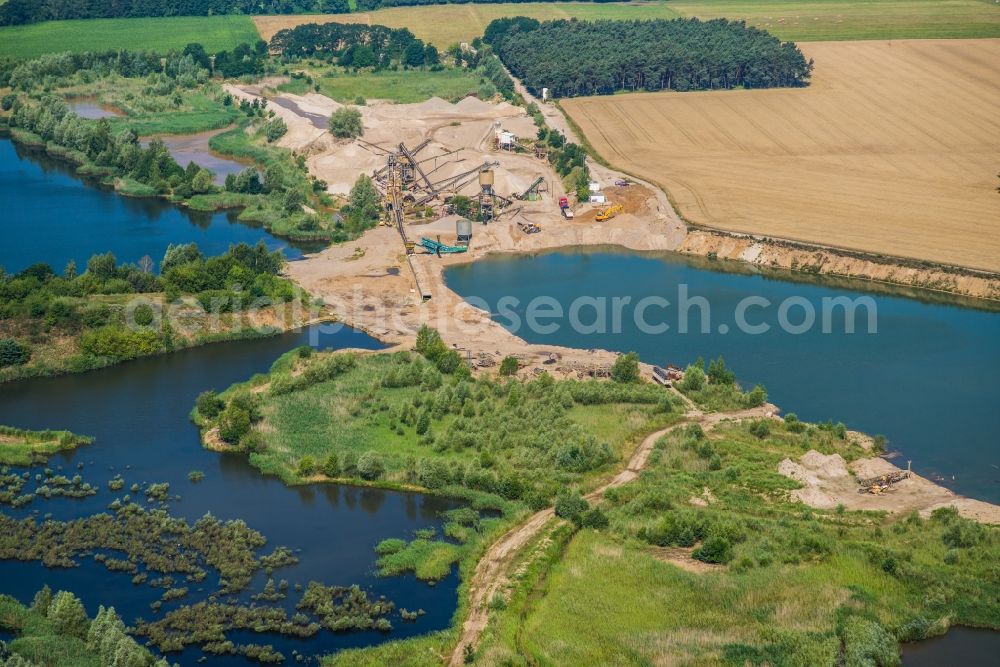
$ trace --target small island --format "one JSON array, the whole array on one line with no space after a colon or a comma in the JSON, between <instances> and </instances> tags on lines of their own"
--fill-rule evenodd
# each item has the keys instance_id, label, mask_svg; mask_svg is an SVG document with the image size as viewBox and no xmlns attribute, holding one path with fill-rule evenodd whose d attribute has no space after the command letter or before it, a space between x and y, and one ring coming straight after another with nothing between
<instances>
[{"instance_id":1,"label":"small island","mask_svg":"<svg viewBox=\"0 0 1000 667\"><path fill-rule=\"evenodd\" d=\"M90 437L79 435L66 431L54 431L50 430L34 431L0 425L0 465L9 466L23 466L44 462L52 455L58 452L72 450L81 445L89 444L94 440Z\"/></svg>"}]
</instances>

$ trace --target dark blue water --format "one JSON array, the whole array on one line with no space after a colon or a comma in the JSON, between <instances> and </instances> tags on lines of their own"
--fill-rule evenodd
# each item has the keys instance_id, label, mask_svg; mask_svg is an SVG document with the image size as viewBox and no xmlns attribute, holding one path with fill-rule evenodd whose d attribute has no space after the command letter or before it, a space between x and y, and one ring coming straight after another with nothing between
<instances>
[{"instance_id":1,"label":"dark blue water","mask_svg":"<svg viewBox=\"0 0 1000 667\"><path fill-rule=\"evenodd\" d=\"M303 640L242 632L229 634L233 642L271 643L291 661L293 650L312 656L446 628L457 605L457 572L432 587L411 577L379 578L374 572L376 543L388 537L409 537L415 529L441 526L440 511L456 506L452 501L421 495L335 485L290 487L251 468L244 454L221 455L204 450L189 414L198 393L209 388L221 389L268 369L277 356L305 342L315 347L378 349L381 344L361 332L328 325L265 339L212 345L140 360L84 374L0 384L0 423L33 429L58 428L95 436L94 444L51 459L47 465L70 476L78 473L100 491L87 499L37 499L18 511L4 505L0 511L18 518L48 515L62 521L102 512L133 483L170 482L170 494L182 497L169 503L172 514L193 522L209 512L222 520L241 519L268 539L265 553L282 544L297 552L300 564L275 571L274 578L304 585L313 580L329 585L362 585L373 599L383 595L401 607L427 612L414 623L392 616L393 632L328 632ZM197 242L205 254L222 253L233 243L265 241L270 248L282 248L294 259L301 251L259 229L237 223L232 215L196 215L160 200L124 198L76 176L70 166L3 140L0 144L1 265L13 272L40 261L60 269L72 258L82 268L91 254L113 251L120 260L135 261L147 254L158 261L169 243ZM130 574L113 573L88 557L75 569L48 569L35 562L0 561L0 591L28 602L43 584L77 593L93 615L100 604L114 606L128 623L153 616L149 606L163 592L147 585L133 586ZM203 584L193 584L188 598L164 605L164 610L205 598L217 585L211 574ZM202 652L195 648L170 656L171 663L196 664ZM106 482L120 473L127 483L121 492L109 492ZM290 588L284 604L291 614L301 594ZM248 663L242 658L212 657L212 663ZM191 470L204 471L204 480L195 484L186 477ZM261 572L250 587L259 592L267 577Z\"/></svg>"},{"instance_id":2,"label":"dark blue water","mask_svg":"<svg viewBox=\"0 0 1000 667\"><path fill-rule=\"evenodd\" d=\"M665 333L642 333L634 320L634 311L624 308L620 333L614 333L610 322L606 333L579 333L564 319L556 332L542 333L520 326L518 334L530 342L637 352L649 363L686 365L698 357L724 356L743 384L764 383L773 402L805 419L844 421L849 427L888 436L892 448L913 460L914 468L963 494L1000 503L1000 317L998 313L887 295L870 294L877 311L877 333L867 334L867 310L858 310L855 334L845 334L843 309L833 311L829 335L821 332L823 297L865 297L864 284L854 283L854 290L742 273L712 271L678 255L642 255L605 249L548 253L536 256L497 257L447 270L447 284L464 297L483 297L497 320L511 328L511 318L499 315L500 298L512 295L520 303L510 311L524 322L528 302L539 295L552 296L566 311L577 296L607 297L609 314L613 296L631 296L633 305L644 297L661 296L672 302L669 308L652 307L646 311L646 322L671 325ZM817 312L817 325L805 334L786 333L778 327L777 305L789 297L805 298ZM689 298L703 297L709 302L709 332L701 333L700 309L691 307L688 334L679 333L678 285L688 285ZM771 330L758 336L739 332L735 324L736 305L747 296L762 296L773 302L771 309L749 308L745 319L752 324L770 323ZM795 325L803 321L803 308L795 306L787 317ZM579 320L587 325L594 320L593 309L582 309Z\"/></svg>"},{"instance_id":3,"label":"dark blue water","mask_svg":"<svg viewBox=\"0 0 1000 667\"><path fill-rule=\"evenodd\" d=\"M155 198L126 198L75 175L74 166L47 157L41 151L18 147L7 139L0 139L0 231L4 241L0 245L0 265L12 274L36 262L48 262L58 273L73 258L81 272L92 254L112 251L119 261L136 262L147 254L159 265L168 244L196 242L206 255L222 254L232 244L242 242L254 244L262 239L270 249L283 248L289 259L301 257L303 250L315 249L316 244L295 244L275 237L261 227L236 222L237 212L207 213L194 212Z\"/></svg>"},{"instance_id":4,"label":"dark blue water","mask_svg":"<svg viewBox=\"0 0 1000 667\"><path fill-rule=\"evenodd\" d=\"M197 429L187 418L197 394L208 388L220 389L266 370L278 355L305 342L316 347L378 349L380 343L359 332L337 326L337 331L308 330L256 341L212 345L140 360L84 374L0 384L0 423L35 429L58 427L94 436L95 443L49 460L49 468L61 467L68 476L78 473L101 490L87 499L38 499L19 511L4 507L2 512L19 517L46 512L61 520L102 512L134 482L170 482L170 495L179 494L182 500L170 503L171 513L193 522L208 512L223 520L240 519L269 539L264 553L281 544L298 552L300 564L275 571L274 578L305 585L312 579L330 585L360 584L373 597L383 595L409 610L424 609L427 613L411 624L393 616L394 630L387 635L376 631L333 634L325 630L307 641L272 636L232 633L232 640L272 644L289 658L293 649L311 656L441 629L448 626L457 601L457 572L433 587L409 577L379 578L374 572L374 545L388 537L409 537L415 529L441 526L440 511L457 506L451 501L422 495L335 485L288 487L250 467L244 454L221 455L202 449ZM27 602L42 585L74 591L94 614L98 605L113 605L127 621L153 617L148 605L163 592L148 586L133 586L130 574L114 573L85 557L77 569L48 569L39 564L0 560L0 590ZM182 654L171 654L171 662L195 664L201 652L191 648ZM117 493L107 490L106 482L119 473L126 479L126 489ZM186 479L189 470L203 470L205 479L195 484ZM301 594L290 589L286 602L290 610ZM191 595L176 605L198 600L195 583ZM267 580L263 573L254 582L257 591ZM211 577L205 583L202 598L213 589Z\"/></svg>"},{"instance_id":5,"label":"dark blue water","mask_svg":"<svg viewBox=\"0 0 1000 667\"><path fill-rule=\"evenodd\" d=\"M931 639L902 646L902 664L906 667L939 667L943 665L958 665L972 667L996 665L1000 654L1000 632L974 628L956 627L949 630L945 635Z\"/></svg>"}]
</instances>

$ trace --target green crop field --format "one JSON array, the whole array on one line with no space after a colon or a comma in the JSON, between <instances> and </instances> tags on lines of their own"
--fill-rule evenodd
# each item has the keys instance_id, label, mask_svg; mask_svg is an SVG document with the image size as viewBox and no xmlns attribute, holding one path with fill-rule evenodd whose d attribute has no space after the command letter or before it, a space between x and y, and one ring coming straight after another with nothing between
<instances>
[{"instance_id":1,"label":"green crop field","mask_svg":"<svg viewBox=\"0 0 1000 667\"><path fill-rule=\"evenodd\" d=\"M230 49L243 42L254 43L259 37L251 19L244 16L215 16L211 17L187 17L77 20L48 22L22 26L0 27L0 56L31 58L49 52L118 49L148 49L160 51L179 49L192 42L201 42L209 52Z\"/></svg>"},{"instance_id":2,"label":"green crop field","mask_svg":"<svg viewBox=\"0 0 1000 667\"><path fill-rule=\"evenodd\" d=\"M748 23L767 30L783 39L797 41L824 41L870 39L908 39L1000 37L1000 6L990 0L681 0L669 5L682 15L708 19L721 17L745 19Z\"/></svg>"},{"instance_id":3,"label":"green crop field","mask_svg":"<svg viewBox=\"0 0 1000 667\"><path fill-rule=\"evenodd\" d=\"M400 103L410 103L421 102L435 96L447 99L457 98L478 91L481 83L479 74L462 69L447 69L439 71L419 70L376 72L355 74L327 69L309 70L319 88L319 92L342 103L352 103L359 97L369 100L380 99ZM299 94L312 91L312 87L300 78L279 87L281 91Z\"/></svg>"}]
</instances>

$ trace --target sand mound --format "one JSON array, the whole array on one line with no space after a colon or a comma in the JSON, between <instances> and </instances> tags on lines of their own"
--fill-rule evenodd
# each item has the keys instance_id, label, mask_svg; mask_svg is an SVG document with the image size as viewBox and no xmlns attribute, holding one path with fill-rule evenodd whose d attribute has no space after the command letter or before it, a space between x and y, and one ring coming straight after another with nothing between
<instances>
[{"instance_id":1,"label":"sand mound","mask_svg":"<svg viewBox=\"0 0 1000 667\"><path fill-rule=\"evenodd\" d=\"M786 459L780 462L777 472L799 482L803 488L791 491L790 497L814 508L829 509L842 505L849 509L908 513L915 510L926 516L937 507L954 506L962 516L986 523L1000 523L1000 507L987 503L958 496L951 491L915 474L895 484L882 494L859 493L857 478L868 478L899 471L892 463L880 457L860 459L848 465L839 454L827 455L811 450L801 457L798 462Z\"/></svg>"},{"instance_id":2,"label":"sand mound","mask_svg":"<svg viewBox=\"0 0 1000 667\"><path fill-rule=\"evenodd\" d=\"M474 113L476 114L489 112L494 110L496 106L472 96L464 98L454 105L455 109L463 113Z\"/></svg>"},{"instance_id":3,"label":"sand mound","mask_svg":"<svg viewBox=\"0 0 1000 667\"><path fill-rule=\"evenodd\" d=\"M807 486L817 486L826 481L840 481L850 477L846 461L838 454L824 455L817 451L809 450L797 463L789 459L784 459L779 465L779 472Z\"/></svg>"}]
</instances>

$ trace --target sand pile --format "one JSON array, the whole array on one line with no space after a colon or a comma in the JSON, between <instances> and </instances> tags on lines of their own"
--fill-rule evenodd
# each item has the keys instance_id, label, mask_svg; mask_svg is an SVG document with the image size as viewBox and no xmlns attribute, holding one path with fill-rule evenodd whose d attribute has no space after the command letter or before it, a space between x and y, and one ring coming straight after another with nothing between
<instances>
[{"instance_id":1,"label":"sand pile","mask_svg":"<svg viewBox=\"0 0 1000 667\"><path fill-rule=\"evenodd\" d=\"M986 523L1000 523L1000 506L962 497L916 474L893 485L890 489L879 495L858 492L858 478L869 478L899 471L898 467L881 457L859 459L848 465L839 454L825 455L811 450L796 462L786 458L778 465L778 472L799 482L803 488L791 491L792 498L812 507L829 510L841 504L848 509L886 511L891 513L917 511L926 516L934 509L944 506L956 507L961 515Z\"/></svg>"}]
</instances>

